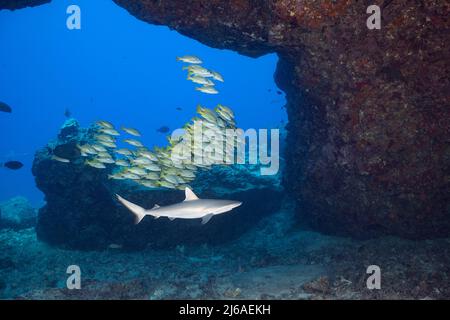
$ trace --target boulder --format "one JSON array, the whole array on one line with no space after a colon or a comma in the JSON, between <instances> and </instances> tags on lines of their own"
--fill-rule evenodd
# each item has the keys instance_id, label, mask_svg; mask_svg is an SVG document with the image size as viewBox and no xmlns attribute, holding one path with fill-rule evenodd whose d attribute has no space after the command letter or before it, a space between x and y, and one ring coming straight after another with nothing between
<instances>
[{"instance_id":1,"label":"boulder","mask_svg":"<svg viewBox=\"0 0 450 320\"><path fill-rule=\"evenodd\" d=\"M6 228L21 229L28 228L34 226L36 222L37 210L31 206L27 199L21 196L17 196L0 204L0 227Z\"/></svg>"},{"instance_id":2,"label":"boulder","mask_svg":"<svg viewBox=\"0 0 450 320\"><path fill-rule=\"evenodd\" d=\"M89 142L92 136L91 129L80 128L76 120L69 120L63 126L56 140L51 142L36 153L32 170L38 187L45 195L46 205L38 211L37 234L40 239L52 244L79 249L102 249L111 244L121 245L126 250L142 249L149 246L155 248L166 248L189 244L218 244L235 239L251 228L262 218L278 210L281 205L283 193L280 183L280 176L260 176L258 166L216 166L209 170L199 172L191 185L199 198L212 198L238 200L243 202L242 206L228 213L213 217L207 224L202 225L199 219L191 220L178 219L171 221L165 218L155 219L147 216L139 225L134 225L132 214L115 199L115 194L119 194L125 198L145 208L152 208L155 204L162 205L172 204L184 200L184 192L179 190L163 189L149 189L127 180L117 180L107 179L113 167L109 164L106 169L97 169L85 165L76 145ZM50 159L53 154L69 159L71 163L64 163Z\"/></svg>"}]
</instances>

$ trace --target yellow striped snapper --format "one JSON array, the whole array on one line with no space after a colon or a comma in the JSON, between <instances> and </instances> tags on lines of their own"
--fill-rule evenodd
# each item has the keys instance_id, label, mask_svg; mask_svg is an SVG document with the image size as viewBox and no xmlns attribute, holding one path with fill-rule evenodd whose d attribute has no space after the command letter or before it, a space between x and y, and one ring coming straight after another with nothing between
<instances>
[{"instance_id":1,"label":"yellow striped snapper","mask_svg":"<svg viewBox=\"0 0 450 320\"><path fill-rule=\"evenodd\" d=\"M188 76L194 76L209 77L213 77L213 74L207 69L203 67L196 65L190 65L192 66L184 67L183 66L183 70L188 70Z\"/></svg>"},{"instance_id":2,"label":"yellow striped snapper","mask_svg":"<svg viewBox=\"0 0 450 320\"><path fill-rule=\"evenodd\" d=\"M158 172L162 170L161 169L157 164L151 163L152 164L143 165L144 168L150 171Z\"/></svg>"},{"instance_id":3,"label":"yellow striped snapper","mask_svg":"<svg viewBox=\"0 0 450 320\"><path fill-rule=\"evenodd\" d=\"M112 164L116 162L111 158L96 158L95 160L102 163L107 164Z\"/></svg>"},{"instance_id":4,"label":"yellow striped snapper","mask_svg":"<svg viewBox=\"0 0 450 320\"><path fill-rule=\"evenodd\" d=\"M216 108L217 109L222 112L226 114L231 118L234 119L234 114L232 110L228 107L224 106L220 104L218 104Z\"/></svg>"},{"instance_id":5,"label":"yellow striped snapper","mask_svg":"<svg viewBox=\"0 0 450 320\"><path fill-rule=\"evenodd\" d=\"M204 77L196 75L191 75L187 77L187 80L191 81L197 84L213 86L214 84L214 82Z\"/></svg>"},{"instance_id":6,"label":"yellow striped snapper","mask_svg":"<svg viewBox=\"0 0 450 320\"><path fill-rule=\"evenodd\" d=\"M158 161L158 159L156 155L149 151L145 150L139 150L135 153L139 156L141 156L146 158L152 161Z\"/></svg>"},{"instance_id":7,"label":"yellow striped snapper","mask_svg":"<svg viewBox=\"0 0 450 320\"><path fill-rule=\"evenodd\" d=\"M93 147L88 144L81 145L77 144L77 146L81 152L82 154L95 155L97 154L97 152Z\"/></svg>"},{"instance_id":8,"label":"yellow striped snapper","mask_svg":"<svg viewBox=\"0 0 450 320\"><path fill-rule=\"evenodd\" d=\"M177 187L171 183L164 180L162 180L158 182L158 185L162 187L173 189L174 189Z\"/></svg>"},{"instance_id":9,"label":"yellow striped snapper","mask_svg":"<svg viewBox=\"0 0 450 320\"><path fill-rule=\"evenodd\" d=\"M133 128L122 127L121 129L125 132L131 135L135 136L140 137L141 135L139 131Z\"/></svg>"},{"instance_id":10,"label":"yellow striped snapper","mask_svg":"<svg viewBox=\"0 0 450 320\"><path fill-rule=\"evenodd\" d=\"M100 144L106 147L111 148L117 148L117 145L113 142L103 141L99 141Z\"/></svg>"},{"instance_id":11,"label":"yellow striped snapper","mask_svg":"<svg viewBox=\"0 0 450 320\"><path fill-rule=\"evenodd\" d=\"M195 178L195 175L192 171L188 170L184 170L186 169L179 171L180 176L184 177L185 178Z\"/></svg>"},{"instance_id":12,"label":"yellow striped snapper","mask_svg":"<svg viewBox=\"0 0 450 320\"><path fill-rule=\"evenodd\" d=\"M181 61L186 63L195 64L201 64L202 62L203 61L199 58L195 56L189 55L184 55L186 56L177 57L176 59L177 61Z\"/></svg>"},{"instance_id":13,"label":"yellow striped snapper","mask_svg":"<svg viewBox=\"0 0 450 320\"><path fill-rule=\"evenodd\" d=\"M160 176L158 173L154 172L151 172L147 173L144 177L145 179L150 180L159 180Z\"/></svg>"},{"instance_id":14,"label":"yellow striped snapper","mask_svg":"<svg viewBox=\"0 0 450 320\"><path fill-rule=\"evenodd\" d=\"M163 178L163 179L168 182L174 185L176 185L180 183L178 177L174 175L165 175L161 177ZM184 184L184 181L183 182Z\"/></svg>"},{"instance_id":15,"label":"yellow striped snapper","mask_svg":"<svg viewBox=\"0 0 450 320\"><path fill-rule=\"evenodd\" d=\"M210 71L212 75L213 79L218 80L216 81L224 82L224 80L222 76L222 75L217 72L214 71Z\"/></svg>"},{"instance_id":16,"label":"yellow striped snapper","mask_svg":"<svg viewBox=\"0 0 450 320\"><path fill-rule=\"evenodd\" d=\"M140 178L140 176L133 173L127 172L121 175L123 176L123 177L127 179L134 180L139 180Z\"/></svg>"},{"instance_id":17,"label":"yellow striped snapper","mask_svg":"<svg viewBox=\"0 0 450 320\"><path fill-rule=\"evenodd\" d=\"M144 147L142 143L141 142L134 139L125 139L124 142L136 147Z\"/></svg>"},{"instance_id":18,"label":"yellow striped snapper","mask_svg":"<svg viewBox=\"0 0 450 320\"><path fill-rule=\"evenodd\" d=\"M52 155L51 159L59 162L66 163L70 163L70 160L68 159L64 159L66 158L59 157L55 155Z\"/></svg>"},{"instance_id":19,"label":"yellow striped snapper","mask_svg":"<svg viewBox=\"0 0 450 320\"><path fill-rule=\"evenodd\" d=\"M197 113L198 113L205 119L209 122L210 122L214 124L216 123L217 118L214 112L209 109L205 108L204 108L200 105L198 105L197 108Z\"/></svg>"},{"instance_id":20,"label":"yellow striped snapper","mask_svg":"<svg viewBox=\"0 0 450 320\"><path fill-rule=\"evenodd\" d=\"M98 157L103 158L111 158L112 160L112 156L107 152L98 152L97 155Z\"/></svg>"},{"instance_id":21,"label":"yellow striped snapper","mask_svg":"<svg viewBox=\"0 0 450 320\"><path fill-rule=\"evenodd\" d=\"M117 130L110 128L103 128L98 131L100 132L108 135L115 136L119 136L120 134Z\"/></svg>"},{"instance_id":22,"label":"yellow striped snapper","mask_svg":"<svg viewBox=\"0 0 450 320\"><path fill-rule=\"evenodd\" d=\"M102 120L98 120L100 121L96 121L96 125L97 125L103 128L107 128L112 129L113 127L113 126L110 122Z\"/></svg>"},{"instance_id":23,"label":"yellow striped snapper","mask_svg":"<svg viewBox=\"0 0 450 320\"><path fill-rule=\"evenodd\" d=\"M147 171L145 169L138 167L129 167L131 168L126 168L127 172L135 174L139 176L141 176L146 175Z\"/></svg>"},{"instance_id":24,"label":"yellow striped snapper","mask_svg":"<svg viewBox=\"0 0 450 320\"><path fill-rule=\"evenodd\" d=\"M102 169L106 168L104 164L95 160L86 160L85 163L86 164L90 166L95 168Z\"/></svg>"},{"instance_id":25,"label":"yellow striped snapper","mask_svg":"<svg viewBox=\"0 0 450 320\"><path fill-rule=\"evenodd\" d=\"M115 173L117 174L110 174L108 175L108 179L122 180L126 179L123 174L119 173Z\"/></svg>"},{"instance_id":26,"label":"yellow striped snapper","mask_svg":"<svg viewBox=\"0 0 450 320\"><path fill-rule=\"evenodd\" d=\"M149 159L145 157L139 157L135 159L131 159L131 161L133 164L142 165L147 165L152 163L153 162Z\"/></svg>"},{"instance_id":27,"label":"yellow striped snapper","mask_svg":"<svg viewBox=\"0 0 450 320\"><path fill-rule=\"evenodd\" d=\"M123 149L119 149L115 150L116 153L126 156L131 156L133 154L129 149L121 148Z\"/></svg>"},{"instance_id":28,"label":"yellow striped snapper","mask_svg":"<svg viewBox=\"0 0 450 320\"><path fill-rule=\"evenodd\" d=\"M94 140L95 139L100 142L101 141L110 142L114 143L116 141L112 136L105 134L98 134L94 136Z\"/></svg>"},{"instance_id":29,"label":"yellow striped snapper","mask_svg":"<svg viewBox=\"0 0 450 320\"><path fill-rule=\"evenodd\" d=\"M92 147L94 149L98 152L107 152L106 148L105 148L101 145L97 144L93 144Z\"/></svg>"},{"instance_id":30,"label":"yellow striped snapper","mask_svg":"<svg viewBox=\"0 0 450 320\"><path fill-rule=\"evenodd\" d=\"M126 160L120 159L118 160L116 160L115 163L117 166L128 167L129 165L129 164Z\"/></svg>"},{"instance_id":31,"label":"yellow striped snapper","mask_svg":"<svg viewBox=\"0 0 450 320\"><path fill-rule=\"evenodd\" d=\"M203 87L198 87L194 89L198 91L199 91L203 93L212 94L218 94L219 92L212 86L201 86Z\"/></svg>"},{"instance_id":32,"label":"yellow striped snapper","mask_svg":"<svg viewBox=\"0 0 450 320\"><path fill-rule=\"evenodd\" d=\"M148 180L139 180L138 183L146 187L151 188L158 188L158 186L157 182Z\"/></svg>"}]
</instances>

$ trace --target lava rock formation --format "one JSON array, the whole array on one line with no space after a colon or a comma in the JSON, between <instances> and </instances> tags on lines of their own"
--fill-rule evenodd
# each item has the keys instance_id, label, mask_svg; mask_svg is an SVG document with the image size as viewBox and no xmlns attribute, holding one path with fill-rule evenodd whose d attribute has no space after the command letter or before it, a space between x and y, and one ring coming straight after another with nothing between
<instances>
[{"instance_id":1,"label":"lava rock formation","mask_svg":"<svg viewBox=\"0 0 450 320\"><path fill-rule=\"evenodd\" d=\"M258 168L245 166L215 167L208 171L198 173L192 185L199 198L211 198L232 199L243 201L242 205L231 212L213 217L206 225L202 225L199 219L189 220L178 219L171 221L165 218L155 219L147 217L138 225L133 224L133 215L114 198L118 194L146 208L152 208L155 204L166 205L182 201L185 197L183 191L166 189L148 189L131 182L107 179L112 169L110 165L105 169L97 169L85 165L76 145L90 142L92 135L91 129L80 128L75 119L69 119L63 126L56 140L51 142L36 153L32 170L38 187L45 195L46 205L40 209L36 228L39 239L60 246L85 250L94 249L102 249L112 244L120 245L127 250L142 249L148 246L155 248L165 248L191 244L218 244L232 240L251 228L263 217L278 210L281 205L283 192L281 188L279 176L259 176ZM63 163L50 159L53 154L70 160L70 163Z\"/></svg>"},{"instance_id":2,"label":"lava rock formation","mask_svg":"<svg viewBox=\"0 0 450 320\"><path fill-rule=\"evenodd\" d=\"M299 215L317 229L327 232L362 237L390 234L413 238L449 236L450 232L450 96L450 46L449 2L440 0L418 1L398 0L344 1L270 0L264 1L242 0L112 0L136 17L149 23L168 26L211 47L230 49L255 58L268 53L277 53L280 59L275 75L276 82L286 93L289 120L284 185L296 202ZM374 4L382 8L382 30L369 30L366 25L367 7ZM13 8L47 1L2 1L0 8Z\"/></svg>"},{"instance_id":3,"label":"lava rock formation","mask_svg":"<svg viewBox=\"0 0 450 320\"><path fill-rule=\"evenodd\" d=\"M231 49L254 58L275 51L280 58L275 76L277 84L286 92L288 118L289 116L285 178L285 186L296 201L298 213L318 230L361 237L389 234L415 238L449 236L450 227L450 97L449 20L450 6L448 1L433 0L427 1L339 1L273 0L263 1L241 0L163 0L159 1L137 0L113 0L136 17L149 23L168 26L211 47ZM382 8L382 30L369 30L366 25L367 7L374 3Z\"/></svg>"},{"instance_id":4,"label":"lava rock formation","mask_svg":"<svg viewBox=\"0 0 450 320\"><path fill-rule=\"evenodd\" d=\"M5 9L13 10L36 6L44 4L51 2L51 0L3 0L1 1L0 2L0 10Z\"/></svg>"}]
</instances>

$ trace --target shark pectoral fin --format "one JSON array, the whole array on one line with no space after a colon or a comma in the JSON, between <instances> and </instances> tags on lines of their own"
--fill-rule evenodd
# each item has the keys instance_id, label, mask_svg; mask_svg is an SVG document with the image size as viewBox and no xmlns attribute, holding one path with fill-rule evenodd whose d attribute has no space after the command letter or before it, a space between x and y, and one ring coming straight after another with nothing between
<instances>
[{"instance_id":1,"label":"shark pectoral fin","mask_svg":"<svg viewBox=\"0 0 450 320\"><path fill-rule=\"evenodd\" d=\"M176 219L177 218L173 217L167 217L172 221Z\"/></svg>"},{"instance_id":2,"label":"shark pectoral fin","mask_svg":"<svg viewBox=\"0 0 450 320\"><path fill-rule=\"evenodd\" d=\"M213 215L214 214L209 214L207 215L202 217L202 222L200 223L205 224L208 222L209 222L209 221Z\"/></svg>"}]
</instances>

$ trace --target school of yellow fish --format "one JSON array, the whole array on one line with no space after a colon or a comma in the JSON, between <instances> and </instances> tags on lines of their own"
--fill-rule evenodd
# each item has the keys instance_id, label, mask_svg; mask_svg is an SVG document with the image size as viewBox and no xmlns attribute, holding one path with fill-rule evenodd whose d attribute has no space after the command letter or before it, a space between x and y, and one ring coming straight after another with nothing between
<instances>
[{"instance_id":1,"label":"school of yellow fish","mask_svg":"<svg viewBox=\"0 0 450 320\"><path fill-rule=\"evenodd\" d=\"M212 141L202 137L202 143L192 146L191 142L194 138L194 128L197 124L201 127L201 131L213 130L226 145L227 150L231 149L234 156L234 138L232 143L226 141L226 134L225 129L236 129L233 111L229 108L219 104L212 110L198 105L197 110L198 116L193 117L190 121L183 126L183 133L175 139L168 136L169 145L163 148L155 147L152 151L145 147L138 139L142 134L134 128L122 127L118 131L112 123L103 120L97 121L93 127L93 142L77 146L80 151L81 156L85 158L84 164L99 169L105 169L109 164L114 166L112 173L107 177L118 180L130 180L149 188L165 188L185 190L194 179L197 170L210 168L213 164L224 164L223 156L208 157L205 153ZM188 80L203 86L196 89L205 93L214 94L219 93L214 87L212 79L223 82L223 77L218 73L199 66L202 62L199 58L192 56L183 56L176 59L191 64L183 68L188 70ZM122 141L130 146L127 148L117 148L117 138L124 134L128 135ZM181 147L189 145L188 153L172 152L176 148ZM53 160L66 163L71 161L52 155ZM194 157L199 157L203 160L199 162L194 161Z\"/></svg>"},{"instance_id":2,"label":"school of yellow fish","mask_svg":"<svg viewBox=\"0 0 450 320\"><path fill-rule=\"evenodd\" d=\"M196 122L202 126L202 130L217 129L225 135L225 129L235 129L234 115L231 109L220 104L213 110L197 106L198 116L194 117L183 127L184 133L175 140L168 136L169 145L162 148L156 147L152 150L147 149L137 138L142 134L134 128L121 127L122 134L116 129L112 123L102 120L95 123L94 129L93 142L78 146L81 156L85 157L85 165L104 170L109 165L114 165L113 173L109 175L110 179L124 180L129 179L149 188L167 188L184 190L195 178L196 171L202 168L209 168L215 164L223 164L223 161L217 161L204 156L203 151L212 142L202 138L202 144L193 147L189 154L185 154L181 157L172 154L172 150L180 143L193 140L193 133ZM131 146L128 148L117 148L117 137L125 134L130 136L121 141ZM194 156L202 157L202 163L193 162ZM234 148L234 144L229 144L227 148ZM223 137L223 141L227 140Z\"/></svg>"},{"instance_id":3,"label":"school of yellow fish","mask_svg":"<svg viewBox=\"0 0 450 320\"><path fill-rule=\"evenodd\" d=\"M223 76L219 73L215 71L199 66L204 62L199 58L195 56L187 55L181 57L177 57L177 61L181 61L190 65L186 66L181 69L189 71L188 72L187 80L191 81L201 86L195 88L195 90L208 94L218 94L219 92L215 87L215 81L224 82Z\"/></svg>"}]
</instances>

